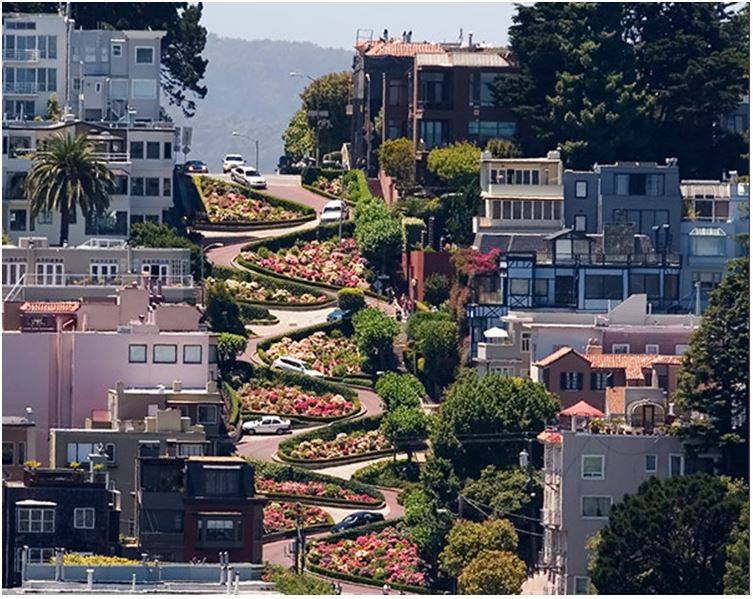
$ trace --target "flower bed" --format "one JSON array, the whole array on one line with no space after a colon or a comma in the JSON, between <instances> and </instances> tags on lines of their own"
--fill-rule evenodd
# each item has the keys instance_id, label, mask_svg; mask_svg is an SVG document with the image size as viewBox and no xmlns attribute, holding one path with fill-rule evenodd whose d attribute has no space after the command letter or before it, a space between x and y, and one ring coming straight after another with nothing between
<instances>
[{"instance_id":1,"label":"flower bed","mask_svg":"<svg viewBox=\"0 0 753 599\"><path fill-rule=\"evenodd\" d=\"M418 587L428 587L428 565L420 558L417 546L396 528L390 526L378 531L367 532L351 539L347 538L332 542L325 540L312 542L308 549L307 556L309 564L327 573L365 579L376 584L387 584Z\"/></svg>"},{"instance_id":2,"label":"flower bed","mask_svg":"<svg viewBox=\"0 0 753 599\"><path fill-rule=\"evenodd\" d=\"M307 206L258 192L237 184L206 177L195 176L194 181L206 214L207 221L211 224L224 225L239 225L261 223L267 224L308 220L314 216L313 211Z\"/></svg>"},{"instance_id":3,"label":"flower bed","mask_svg":"<svg viewBox=\"0 0 753 599\"><path fill-rule=\"evenodd\" d=\"M275 274L336 287L358 287L367 290L366 267L354 240L348 237L341 240L331 239L321 241L315 240L307 241L299 240L292 247L282 248L275 252L271 251L264 247L259 247L252 251L243 251L240 256L253 266Z\"/></svg>"},{"instance_id":4,"label":"flower bed","mask_svg":"<svg viewBox=\"0 0 753 599\"><path fill-rule=\"evenodd\" d=\"M391 451L392 447L388 439L378 430L364 431L358 430L350 433L341 432L336 435L334 439L328 440L317 437L301 441L290 449L287 455L290 459L302 461L329 461Z\"/></svg>"},{"instance_id":5,"label":"flower bed","mask_svg":"<svg viewBox=\"0 0 753 599\"><path fill-rule=\"evenodd\" d=\"M247 281L230 278L225 280L227 287L239 301L258 303L288 304L297 305L306 305L319 304L327 301L327 296L321 293L317 294L306 292L296 294L291 290L266 284L259 281ZM212 279L207 279L211 283Z\"/></svg>"},{"instance_id":6,"label":"flower bed","mask_svg":"<svg viewBox=\"0 0 753 599\"><path fill-rule=\"evenodd\" d=\"M368 508L372 509L382 507L385 502L383 494L377 489L360 483L323 474L287 464L280 464L249 458L245 459L254 466L256 491L272 498L340 507Z\"/></svg>"},{"instance_id":7,"label":"flower bed","mask_svg":"<svg viewBox=\"0 0 753 599\"><path fill-rule=\"evenodd\" d=\"M319 371L328 376L342 376L360 373L362 361L355 342L346 336L327 335L324 331L317 331L302 339L296 340L286 336L264 349L266 358L270 362L281 356L294 357L308 362L312 368Z\"/></svg>"},{"instance_id":8,"label":"flower bed","mask_svg":"<svg viewBox=\"0 0 753 599\"><path fill-rule=\"evenodd\" d=\"M381 505L382 501L365 493L359 493L343 487L335 483L328 483L317 481L298 482L294 481L278 481L257 476L255 480L256 490L261 493L270 497L278 496L289 497L299 497L304 501L308 498L312 498L325 500L334 499L339 502L369 506Z\"/></svg>"},{"instance_id":9,"label":"flower bed","mask_svg":"<svg viewBox=\"0 0 753 599\"><path fill-rule=\"evenodd\" d=\"M298 385L283 385L276 381L268 380L254 380L242 386L237 392L240 400L242 412L254 414L273 414L285 416L312 417L319 419L338 419L352 414L358 410L359 406L357 402L346 399L341 393L316 393L308 392Z\"/></svg>"},{"instance_id":10,"label":"flower bed","mask_svg":"<svg viewBox=\"0 0 753 599\"><path fill-rule=\"evenodd\" d=\"M332 517L320 507L286 502L271 502L264 507L263 516L264 534L271 534L295 530L297 518L299 513L302 529L334 524Z\"/></svg>"},{"instance_id":11,"label":"flower bed","mask_svg":"<svg viewBox=\"0 0 753 599\"><path fill-rule=\"evenodd\" d=\"M313 187L327 194L334 196L341 196L343 192L343 185L341 177L330 179L320 175L313 183Z\"/></svg>"}]
</instances>

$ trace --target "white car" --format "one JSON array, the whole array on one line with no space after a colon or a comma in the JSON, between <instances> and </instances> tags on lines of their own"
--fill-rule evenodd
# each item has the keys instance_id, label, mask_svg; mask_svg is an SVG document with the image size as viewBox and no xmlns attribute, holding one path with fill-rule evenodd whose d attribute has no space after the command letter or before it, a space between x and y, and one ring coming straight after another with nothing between
<instances>
[{"instance_id":1,"label":"white car","mask_svg":"<svg viewBox=\"0 0 753 599\"><path fill-rule=\"evenodd\" d=\"M251 421L247 421L242 424L242 429L244 433L251 434L284 434L291 431L291 424L290 420L283 419L277 416L265 416L260 419Z\"/></svg>"},{"instance_id":2,"label":"white car","mask_svg":"<svg viewBox=\"0 0 753 599\"><path fill-rule=\"evenodd\" d=\"M323 224L337 223L341 220L345 221L348 217L348 211L347 204L341 200L331 200L326 203L323 208L320 215L320 222Z\"/></svg>"},{"instance_id":3,"label":"white car","mask_svg":"<svg viewBox=\"0 0 753 599\"><path fill-rule=\"evenodd\" d=\"M324 377L322 373L316 370L308 368L308 365L303 361L296 358L285 356L281 356L274 360L271 367L307 375L313 377L319 378Z\"/></svg>"},{"instance_id":4,"label":"white car","mask_svg":"<svg viewBox=\"0 0 753 599\"><path fill-rule=\"evenodd\" d=\"M228 172L235 167L244 165L245 161L241 154L227 154L223 160L223 174Z\"/></svg>"},{"instance_id":5,"label":"white car","mask_svg":"<svg viewBox=\"0 0 753 599\"><path fill-rule=\"evenodd\" d=\"M256 169L248 166L243 165L235 167L231 170L231 179L236 182L256 189L266 189L267 185L266 181Z\"/></svg>"}]
</instances>

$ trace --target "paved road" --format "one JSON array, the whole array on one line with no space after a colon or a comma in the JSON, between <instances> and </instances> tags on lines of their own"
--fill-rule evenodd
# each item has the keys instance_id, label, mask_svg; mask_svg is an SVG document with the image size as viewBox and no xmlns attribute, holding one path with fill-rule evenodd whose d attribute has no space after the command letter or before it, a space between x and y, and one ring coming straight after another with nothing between
<instances>
[{"instance_id":1,"label":"paved road","mask_svg":"<svg viewBox=\"0 0 753 599\"><path fill-rule=\"evenodd\" d=\"M205 232L206 245L222 240L223 245L207 250L207 257L212 263L230 267L244 245L253 240L267 238L317 226L318 220L293 227L232 233ZM257 344L264 339L278 335L286 331L325 322L327 314L331 311L331 307L303 311L297 310L269 310L281 320L277 325L252 326L253 335L249 340L241 359L250 362L258 361L256 354ZM300 202L319 211L327 200L300 187L300 178L296 176L268 175L269 194ZM280 443L290 437L286 435L274 436L244 436L236 446L237 454L267 461L272 461ZM288 553L289 539L264 544L264 560L288 567L292 565L292 560ZM366 389L355 389L366 415L376 415L382 412L381 399L373 391ZM403 516L403 508L397 502L397 490L383 490L387 503L381 511L388 519ZM381 591L376 587L340 582L344 594L376 594ZM333 474L349 479L355 470L370 461L338 469L333 469ZM394 308L382 300L367 298L368 303L394 315ZM353 511L339 508L325 508L337 522ZM296 434L318 428L315 426L296 430ZM227 175L212 175L227 179Z\"/></svg>"}]
</instances>

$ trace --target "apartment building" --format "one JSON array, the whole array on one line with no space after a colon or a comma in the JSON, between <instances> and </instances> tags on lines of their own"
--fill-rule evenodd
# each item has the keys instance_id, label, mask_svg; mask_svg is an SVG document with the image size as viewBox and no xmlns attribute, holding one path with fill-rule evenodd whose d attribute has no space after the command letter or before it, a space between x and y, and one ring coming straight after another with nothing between
<instances>
[{"instance_id":1,"label":"apartment building","mask_svg":"<svg viewBox=\"0 0 753 599\"><path fill-rule=\"evenodd\" d=\"M52 468L64 468L75 462L88 469L90 456L98 446L106 457L106 465L110 480L121 493L122 503L121 508L120 533L131 538L135 533L135 505L134 501L136 461L143 446L147 446L159 456L176 456L203 455L211 450L202 424L193 424L190 416L183 416L179 405L144 413L142 418L126 419L112 417L110 410L95 413L86 420L83 428L61 429L54 428L50 430L50 453L49 462ZM117 401L127 400L129 395L122 391L109 397ZM120 413L119 408L115 407L113 412Z\"/></svg>"},{"instance_id":2,"label":"apartment building","mask_svg":"<svg viewBox=\"0 0 753 599\"><path fill-rule=\"evenodd\" d=\"M486 329L478 328L474 333L479 340L473 362L479 374L499 374L540 380L536 363L563 347L569 347L584 354L587 346L594 343L600 345L605 353L635 353L673 355L682 355L688 346L691 334L696 330L700 322L700 317L692 314L664 314L651 312L646 294L634 294L604 313L572 312L537 310L512 310L498 319L498 325Z\"/></svg>"},{"instance_id":3,"label":"apartment building","mask_svg":"<svg viewBox=\"0 0 753 599\"><path fill-rule=\"evenodd\" d=\"M69 242L77 245L94 236L122 239L128 237L132 223L145 221L166 222L173 206L173 183L175 127L165 119L160 102L160 44L165 31L112 31L75 29L73 22L55 14L4 15L3 25L5 45L4 68L6 94L3 123L3 217L6 231L14 242L22 235L37 234L56 240L59 234L59 214L43 213L33 217L23 189L24 180L31 167L34 154L53 135L85 135L97 146L97 158L105 162L114 175L115 187L110 206L104 213L85 218L79 209L72 217ZM46 105L54 92L64 113L62 121L46 119ZM19 59L41 61L39 66L16 66ZM7 91L14 91L25 98L18 101Z\"/></svg>"},{"instance_id":4,"label":"apartment building","mask_svg":"<svg viewBox=\"0 0 753 599\"><path fill-rule=\"evenodd\" d=\"M4 301L63 301L114 296L121 287L136 284L146 286L156 302L195 302L196 290L191 272L191 258L189 249L135 247L121 240L94 238L75 246L51 247L47 237L20 237L17 245L4 245L2 249L2 289Z\"/></svg>"},{"instance_id":5,"label":"apartment building","mask_svg":"<svg viewBox=\"0 0 753 599\"><path fill-rule=\"evenodd\" d=\"M609 434L590 431L588 420L581 419L569 428L546 430L537 437L544 447L544 500L542 512L544 535L539 568L546 573L547 581L545 594L588 594L592 591L588 568L588 541L607 523L611 507L622 500L625 495L635 493L642 482L651 477L665 478L700 471L713 471L716 457L688 451L682 440L677 437L661 434L625 434L619 431Z\"/></svg>"},{"instance_id":6,"label":"apartment building","mask_svg":"<svg viewBox=\"0 0 753 599\"><path fill-rule=\"evenodd\" d=\"M23 479L24 465L27 461L31 462L37 459L34 429L33 411L29 408L24 415L2 415L2 470L3 480L19 480Z\"/></svg>"},{"instance_id":7,"label":"apartment building","mask_svg":"<svg viewBox=\"0 0 753 599\"><path fill-rule=\"evenodd\" d=\"M156 388L159 384L169 388L175 380L181 380L186 388L204 389L208 381L215 381L217 373L215 337L200 324L201 313L196 306L188 304L152 303L147 287L124 287L113 297L51 302L37 301L4 303L3 372L14 374L3 378L4 414L21 414L26 407L33 408L36 423L35 432L38 455L45 460L48 454L47 429L81 427L94 410L107 410L107 393L115 381L122 380L127 386ZM34 356L33 365L29 365L29 356Z\"/></svg>"},{"instance_id":8,"label":"apartment building","mask_svg":"<svg viewBox=\"0 0 753 599\"><path fill-rule=\"evenodd\" d=\"M267 499L254 492L254 468L240 457L158 457L145 446L137 462L136 485L137 534L140 550L168 561L217 561L219 551L226 551L230 561L262 564L263 508Z\"/></svg>"},{"instance_id":9,"label":"apartment building","mask_svg":"<svg viewBox=\"0 0 753 599\"><path fill-rule=\"evenodd\" d=\"M718 181L684 180L680 185L684 206L683 219L681 223L681 251L686 257L681 279L681 295L692 299L692 305L705 310L710 292L721 282L728 261L736 257L747 255L748 251L739 237L749 234L750 227L749 214L750 184L737 182L735 173L731 173L729 181Z\"/></svg>"},{"instance_id":10,"label":"apartment building","mask_svg":"<svg viewBox=\"0 0 753 599\"><path fill-rule=\"evenodd\" d=\"M23 570L29 564L41 564L51 562L58 547L71 552L91 553L102 555L116 555L119 550L118 523L120 516L120 493L109 486L107 474L93 469L26 469L23 481L3 481L4 524L3 529L3 588L21 585ZM102 456L94 456L95 461Z\"/></svg>"},{"instance_id":11,"label":"apartment building","mask_svg":"<svg viewBox=\"0 0 753 599\"><path fill-rule=\"evenodd\" d=\"M377 40L370 31L359 30L353 66L354 89L352 107L353 136L351 146L352 165L369 166L372 172L377 168L376 143L372 143L375 134L384 140L405 137L413 140L419 171L423 170L426 156L431 149L456 141L469 140L483 146L491 138L512 138L516 129L516 121L508 107L499 106L492 89L498 75L514 71L515 67L507 50L473 42L472 35L455 43L414 42L412 32L405 32L398 38L390 37L387 31ZM381 111L384 131L374 132L370 125Z\"/></svg>"},{"instance_id":12,"label":"apartment building","mask_svg":"<svg viewBox=\"0 0 753 599\"><path fill-rule=\"evenodd\" d=\"M638 428L653 429L656 424L663 424L671 410L668 399L676 389L682 356L674 355L617 353L604 354L601 346L593 341L582 354L567 346L561 348L545 358L535 363L539 370L539 378L548 391L558 396L564 410L582 401L605 414L619 414L628 416L628 421Z\"/></svg>"}]
</instances>

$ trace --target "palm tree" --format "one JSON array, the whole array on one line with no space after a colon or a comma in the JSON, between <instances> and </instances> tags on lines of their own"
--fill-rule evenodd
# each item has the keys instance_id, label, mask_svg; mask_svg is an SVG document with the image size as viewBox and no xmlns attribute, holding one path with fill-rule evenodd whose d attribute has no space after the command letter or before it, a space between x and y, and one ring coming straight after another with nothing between
<instances>
[{"instance_id":1,"label":"palm tree","mask_svg":"<svg viewBox=\"0 0 753 599\"><path fill-rule=\"evenodd\" d=\"M35 153L31 170L25 180L25 192L30 199L32 219L40 212L59 211L61 216L60 233L60 246L64 245L68 239L70 214L79 207L86 218L94 214L99 214L109 207L111 194L114 188L112 174L101 160L97 159L94 144L83 134L74 137L60 133L46 141L44 148Z\"/></svg>"}]
</instances>

